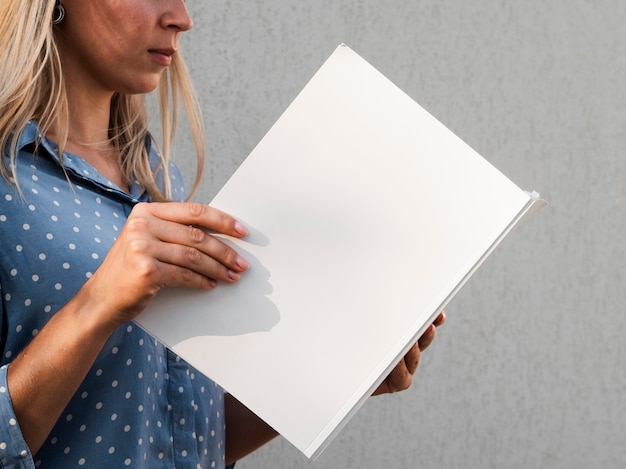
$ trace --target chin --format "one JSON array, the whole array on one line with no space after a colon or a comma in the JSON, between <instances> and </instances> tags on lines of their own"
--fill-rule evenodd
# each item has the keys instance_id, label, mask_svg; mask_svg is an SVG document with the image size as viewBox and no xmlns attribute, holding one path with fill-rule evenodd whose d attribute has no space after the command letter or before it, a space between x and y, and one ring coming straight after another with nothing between
<instances>
[{"instance_id":1,"label":"chin","mask_svg":"<svg viewBox=\"0 0 626 469\"><path fill-rule=\"evenodd\" d=\"M132 83L120 90L121 93L126 94L146 94L156 90L159 85L161 74L155 77L147 77L143 79L138 79Z\"/></svg>"}]
</instances>

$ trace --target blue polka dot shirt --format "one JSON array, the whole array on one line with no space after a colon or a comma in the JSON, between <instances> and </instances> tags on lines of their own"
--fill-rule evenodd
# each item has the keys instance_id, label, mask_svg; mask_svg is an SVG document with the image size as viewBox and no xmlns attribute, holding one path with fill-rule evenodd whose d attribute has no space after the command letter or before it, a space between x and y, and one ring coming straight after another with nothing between
<instances>
[{"instance_id":1,"label":"blue polka dot shirt","mask_svg":"<svg viewBox=\"0 0 626 469\"><path fill-rule=\"evenodd\" d=\"M116 238L132 208L138 201L148 201L148 196L137 183L132 184L129 194L120 190L77 155L64 153L63 161L70 183L62 169L55 144L41 136L37 124L32 120L20 135L17 172L22 194L0 176L0 325L2 329L0 372L0 468L120 468L127 467L180 469L224 468L224 446L225 432L223 390L179 358L133 323L127 323L113 333L41 449L32 456L23 438L12 405L6 379L7 365L44 326L49 318L67 302L98 267ZM181 175L173 166L171 174L174 199L184 198ZM146 141L154 168L158 163L159 157ZM40 145L36 147L38 137L42 138Z\"/></svg>"}]
</instances>

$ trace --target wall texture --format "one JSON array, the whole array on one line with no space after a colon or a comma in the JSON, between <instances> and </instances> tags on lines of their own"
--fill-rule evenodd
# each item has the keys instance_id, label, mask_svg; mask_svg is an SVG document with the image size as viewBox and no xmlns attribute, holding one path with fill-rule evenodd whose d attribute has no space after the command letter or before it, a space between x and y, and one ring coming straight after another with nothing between
<instances>
[{"instance_id":1,"label":"wall texture","mask_svg":"<svg viewBox=\"0 0 626 469\"><path fill-rule=\"evenodd\" d=\"M624 278L626 257L626 3L622 0L314 0L216 0L188 2L196 26L183 40L188 62L199 92L206 119L210 162L197 200L208 202L340 41L352 47L523 188L540 191L552 204L515 232L504 242L447 309L448 321L433 347L426 352L415 384L408 392L370 400L315 463L308 461L281 438L240 462L240 469L279 467L300 468L561 468L626 468L626 283ZM176 159L191 180L194 169L188 138L182 133Z\"/></svg>"}]
</instances>

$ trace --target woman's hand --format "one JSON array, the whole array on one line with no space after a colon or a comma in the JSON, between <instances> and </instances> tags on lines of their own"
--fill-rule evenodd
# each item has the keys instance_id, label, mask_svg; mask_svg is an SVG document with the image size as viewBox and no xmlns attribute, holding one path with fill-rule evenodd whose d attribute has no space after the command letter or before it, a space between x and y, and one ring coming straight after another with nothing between
<instances>
[{"instance_id":1,"label":"woman's hand","mask_svg":"<svg viewBox=\"0 0 626 469\"><path fill-rule=\"evenodd\" d=\"M168 203L143 203L135 206L116 241L100 267L83 288L100 308L102 322L113 328L132 319L142 311L157 292L165 286L180 286L209 290L219 281L235 283L244 271L248 269L249 263L224 242L207 231L240 238L247 234L247 229L232 217L218 210L202 204L172 202Z\"/></svg>"},{"instance_id":2,"label":"woman's hand","mask_svg":"<svg viewBox=\"0 0 626 469\"><path fill-rule=\"evenodd\" d=\"M86 375L110 334L117 326L133 318L143 310L158 290L166 285L210 289L219 281L236 282L249 265L231 248L204 230L236 237L246 236L247 230L232 217L207 206L187 203L137 204L131 213L119 236L100 267L71 300L53 316L26 348L13 361L9 367L7 376L14 409L23 435L33 454L37 452L74 393Z\"/></svg>"},{"instance_id":3,"label":"woman's hand","mask_svg":"<svg viewBox=\"0 0 626 469\"><path fill-rule=\"evenodd\" d=\"M407 389L411 386L414 375L419 365L422 352L431 345L436 335L436 328L445 322L445 312L441 312L420 338L407 353L375 391L373 395L398 392Z\"/></svg>"}]
</instances>

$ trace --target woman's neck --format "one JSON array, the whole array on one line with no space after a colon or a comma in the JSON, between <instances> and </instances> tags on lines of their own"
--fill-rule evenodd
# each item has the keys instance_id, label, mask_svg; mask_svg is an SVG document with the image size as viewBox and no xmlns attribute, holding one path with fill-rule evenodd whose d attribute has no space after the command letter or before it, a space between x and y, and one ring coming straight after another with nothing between
<instances>
[{"instance_id":1,"label":"woman's neck","mask_svg":"<svg viewBox=\"0 0 626 469\"><path fill-rule=\"evenodd\" d=\"M67 140L65 144L64 150L78 155L93 166L99 173L111 181L124 191L129 192L129 182L122 172L119 152L109 137L110 110L112 93L98 93L83 86L79 83L67 83L68 95L69 116Z\"/></svg>"}]
</instances>

